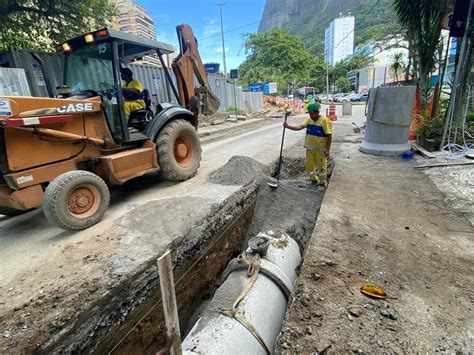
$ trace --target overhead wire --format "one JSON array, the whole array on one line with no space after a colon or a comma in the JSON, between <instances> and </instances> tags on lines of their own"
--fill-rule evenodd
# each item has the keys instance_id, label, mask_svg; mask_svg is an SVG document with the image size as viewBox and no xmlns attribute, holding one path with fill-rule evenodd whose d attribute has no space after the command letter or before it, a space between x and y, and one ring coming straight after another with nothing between
<instances>
[{"instance_id":1,"label":"overhead wire","mask_svg":"<svg viewBox=\"0 0 474 355\"><path fill-rule=\"evenodd\" d=\"M239 30L240 29L253 25L258 23L261 21L256 21L234 28L230 29L223 32L224 34L227 33ZM221 36L221 32L219 31L218 33L205 37L197 39L200 41L216 37Z\"/></svg>"}]
</instances>

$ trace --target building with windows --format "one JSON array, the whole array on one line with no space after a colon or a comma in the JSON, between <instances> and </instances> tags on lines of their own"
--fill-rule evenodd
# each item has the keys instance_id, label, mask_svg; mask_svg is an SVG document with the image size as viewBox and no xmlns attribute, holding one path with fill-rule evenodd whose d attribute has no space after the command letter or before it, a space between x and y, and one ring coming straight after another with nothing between
<instances>
[{"instance_id":1,"label":"building with windows","mask_svg":"<svg viewBox=\"0 0 474 355\"><path fill-rule=\"evenodd\" d=\"M325 31L325 59L326 63L333 65L342 60L343 60L348 56L353 54L354 44L354 36L355 18L352 16L347 16L334 19Z\"/></svg>"},{"instance_id":2,"label":"building with windows","mask_svg":"<svg viewBox=\"0 0 474 355\"><path fill-rule=\"evenodd\" d=\"M157 40L156 30L154 22L151 16L147 12L145 8L131 0L114 0L118 8L118 16L113 22L113 27L121 31L153 40ZM156 57L150 56L146 56L138 62L144 64L156 65L160 66L160 60Z\"/></svg>"}]
</instances>

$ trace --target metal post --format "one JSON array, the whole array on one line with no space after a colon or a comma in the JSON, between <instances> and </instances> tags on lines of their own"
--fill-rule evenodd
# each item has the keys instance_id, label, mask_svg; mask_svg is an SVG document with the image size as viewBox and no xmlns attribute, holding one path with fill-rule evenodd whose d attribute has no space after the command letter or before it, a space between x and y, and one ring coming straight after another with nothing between
<instances>
[{"instance_id":1,"label":"metal post","mask_svg":"<svg viewBox=\"0 0 474 355\"><path fill-rule=\"evenodd\" d=\"M461 47L459 59L461 62L456 65L455 75L454 80L453 86L451 91L450 100L445 119L441 143L439 151L443 151L444 146L447 138L448 131L448 127L453 117L452 117L455 110L455 102L457 98L458 91L461 71L461 67L462 63L467 58L464 58L468 39L467 36L471 25L470 25L472 14L472 9L473 3L471 0L469 4L469 9L467 17L467 21L464 36L461 42ZM470 56L470 53L466 54ZM456 44L459 45L459 42Z\"/></svg>"},{"instance_id":2,"label":"metal post","mask_svg":"<svg viewBox=\"0 0 474 355\"><path fill-rule=\"evenodd\" d=\"M227 96L227 69L226 64L225 45L224 36L223 25L223 21L222 6L226 4L224 3L220 3L216 4L220 7L220 12L221 28L221 32L222 52L224 71L224 102L225 100L224 108L224 112L227 111L227 110L229 106Z\"/></svg>"},{"instance_id":3,"label":"metal post","mask_svg":"<svg viewBox=\"0 0 474 355\"><path fill-rule=\"evenodd\" d=\"M223 61L224 70L225 76L227 73L226 63L225 48L224 36L223 25L223 21L222 6L226 4L224 3L220 3L216 4L220 7L220 11L221 29L221 39L222 43Z\"/></svg>"},{"instance_id":4,"label":"metal post","mask_svg":"<svg viewBox=\"0 0 474 355\"><path fill-rule=\"evenodd\" d=\"M327 63L326 70L326 91L327 97L326 97L328 104L329 102L329 60L327 52L326 43L325 46L325 51L326 65Z\"/></svg>"},{"instance_id":5,"label":"metal post","mask_svg":"<svg viewBox=\"0 0 474 355\"><path fill-rule=\"evenodd\" d=\"M372 84L372 88L375 88L375 83L376 69L374 65L373 69L373 73Z\"/></svg>"},{"instance_id":6,"label":"metal post","mask_svg":"<svg viewBox=\"0 0 474 355\"><path fill-rule=\"evenodd\" d=\"M235 78L233 82L234 90L234 99L235 115L236 120L237 118L237 110L236 95L236 91Z\"/></svg>"}]
</instances>

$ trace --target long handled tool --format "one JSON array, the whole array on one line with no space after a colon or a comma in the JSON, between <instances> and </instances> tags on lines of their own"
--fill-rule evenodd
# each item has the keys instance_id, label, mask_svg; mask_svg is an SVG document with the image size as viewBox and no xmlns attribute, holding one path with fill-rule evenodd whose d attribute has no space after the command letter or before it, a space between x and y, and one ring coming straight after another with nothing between
<instances>
[{"instance_id":1,"label":"long handled tool","mask_svg":"<svg viewBox=\"0 0 474 355\"><path fill-rule=\"evenodd\" d=\"M272 188L278 188L279 184L281 170L282 160L283 147L285 135L286 128L284 125L283 130L282 139L281 144L279 160L278 165L277 175L277 179L276 183L274 182L269 182L268 185ZM289 116L291 113L291 111L287 111L285 115L284 121L287 122L287 120Z\"/></svg>"}]
</instances>

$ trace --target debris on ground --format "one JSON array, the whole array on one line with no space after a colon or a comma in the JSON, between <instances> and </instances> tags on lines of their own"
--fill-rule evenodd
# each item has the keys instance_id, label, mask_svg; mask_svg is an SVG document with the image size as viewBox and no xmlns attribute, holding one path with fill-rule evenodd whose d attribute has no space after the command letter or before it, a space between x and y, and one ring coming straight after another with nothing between
<instances>
[{"instance_id":1,"label":"debris on ground","mask_svg":"<svg viewBox=\"0 0 474 355\"><path fill-rule=\"evenodd\" d=\"M372 285L368 284L366 284L361 287L360 291L365 295L374 298L384 299L387 298L387 295L383 289L377 286Z\"/></svg>"},{"instance_id":2,"label":"debris on ground","mask_svg":"<svg viewBox=\"0 0 474 355\"><path fill-rule=\"evenodd\" d=\"M472 273L473 263L472 227L461 209L453 209L444 193L439 190L422 170L413 169L416 161L403 161L398 158L368 156L358 151L358 145L336 136L333 152L339 158L320 211L315 229L305 254L294 299L283 326L277 351L284 354L321 352L329 346L333 353L433 353L470 353L473 349L472 292L469 287L474 281ZM386 294L386 299L368 298L360 292L361 284L379 286L378 296ZM468 199L470 183L468 172L450 181L467 178L465 188L454 195L464 207L473 205L460 200L458 195ZM353 130L349 122L337 125L337 132ZM436 179L449 182L446 171ZM312 335L304 332L303 324L312 328ZM445 186L437 181L436 186Z\"/></svg>"}]
</instances>

